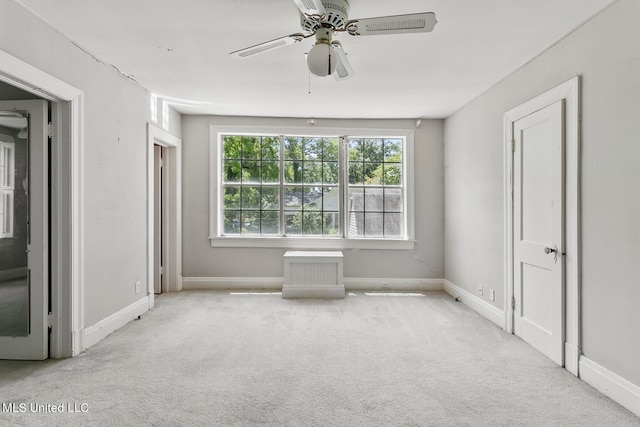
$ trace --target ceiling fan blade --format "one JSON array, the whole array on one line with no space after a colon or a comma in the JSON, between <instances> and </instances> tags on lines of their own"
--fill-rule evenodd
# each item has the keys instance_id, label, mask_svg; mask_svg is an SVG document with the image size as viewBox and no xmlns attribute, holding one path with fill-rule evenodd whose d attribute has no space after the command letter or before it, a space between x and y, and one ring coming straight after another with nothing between
<instances>
[{"instance_id":1,"label":"ceiling fan blade","mask_svg":"<svg viewBox=\"0 0 640 427\"><path fill-rule=\"evenodd\" d=\"M326 16L326 12L321 0L293 0L296 5L304 15L310 19L318 22L322 20Z\"/></svg>"},{"instance_id":2,"label":"ceiling fan blade","mask_svg":"<svg viewBox=\"0 0 640 427\"><path fill-rule=\"evenodd\" d=\"M333 74L336 80L344 80L349 78L354 75L353 70L345 52L340 43L335 40L332 44L338 60L335 72Z\"/></svg>"},{"instance_id":3,"label":"ceiling fan blade","mask_svg":"<svg viewBox=\"0 0 640 427\"><path fill-rule=\"evenodd\" d=\"M293 44L299 42L305 38L305 35L298 33L296 33L252 46L232 52L229 54L241 57L245 57L260 53L283 46Z\"/></svg>"},{"instance_id":4,"label":"ceiling fan blade","mask_svg":"<svg viewBox=\"0 0 640 427\"><path fill-rule=\"evenodd\" d=\"M350 20L345 24L345 30L352 35L366 35L389 34L415 33L432 31L437 21L434 13L428 12L426 13L420 13L370 18Z\"/></svg>"}]
</instances>

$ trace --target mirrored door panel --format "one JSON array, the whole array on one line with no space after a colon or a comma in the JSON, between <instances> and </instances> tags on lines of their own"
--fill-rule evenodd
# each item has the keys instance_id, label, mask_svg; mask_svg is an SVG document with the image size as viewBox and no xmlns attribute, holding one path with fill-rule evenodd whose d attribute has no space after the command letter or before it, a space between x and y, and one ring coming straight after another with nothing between
<instances>
[{"instance_id":1,"label":"mirrored door panel","mask_svg":"<svg viewBox=\"0 0 640 427\"><path fill-rule=\"evenodd\" d=\"M30 317L28 263L29 223L29 125L27 116L22 113L10 111L0 111L0 336L9 336L16 337L29 335L29 321Z\"/></svg>"}]
</instances>

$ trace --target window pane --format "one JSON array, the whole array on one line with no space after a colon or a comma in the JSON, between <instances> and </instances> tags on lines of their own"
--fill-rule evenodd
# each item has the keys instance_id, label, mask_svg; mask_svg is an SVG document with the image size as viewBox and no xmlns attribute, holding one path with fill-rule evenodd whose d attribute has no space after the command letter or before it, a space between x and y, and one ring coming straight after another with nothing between
<instances>
[{"instance_id":1,"label":"window pane","mask_svg":"<svg viewBox=\"0 0 640 427\"><path fill-rule=\"evenodd\" d=\"M248 186L243 186L242 189L241 205L242 209L259 209L260 207L261 196L260 193L260 187Z\"/></svg>"},{"instance_id":2,"label":"window pane","mask_svg":"<svg viewBox=\"0 0 640 427\"><path fill-rule=\"evenodd\" d=\"M322 191L323 192L322 209L325 211L339 211L340 207L340 192L339 187L324 187Z\"/></svg>"},{"instance_id":3,"label":"window pane","mask_svg":"<svg viewBox=\"0 0 640 427\"><path fill-rule=\"evenodd\" d=\"M323 138L323 161L330 161L337 162L339 155L339 142L338 138Z\"/></svg>"},{"instance_id":4,"label":"window pane","mask_svg":"<svg viewBox=\"0 0 640 427\"><path fill-rule=\"evenodd\" d=\"M284 158L286 160L302 160L303 158L302 152L303 144L302 138L292 137L284 137L284 151L285 149Z\"/></svg>"},{"instance_id":5,"label":"window pane","mask_svg":"<svg viewBox=\"0 0 640 427\"><path fill-rule=\"evenodd\" d=\"M365 193L364 210L368 212L374 211L377 212L382 212L384 209L384 202L383 198L384 194L382 188L366 188Z\"/></svg>"},{"instance_id":6,"label":"window pane","mask_svg":"<svg viewBox=\"0 0 640 427\"><path fill-rule=\"evenodd\" d=\"M373 139L369 138L364 140L363 147L363 160L366 162L381 162L384 160L383 151L383 145L381 139Z\"/></svg>"},{"instance_id":7,"label":"window pane","mask_svg":"<svg viewBox=\"0 0 640 427\"><path fill-rule=\"evenodd\" d=\"M387 212L403 212L403 204L402 189L396 188L386 188L384 194L384 210Z\"/></svg>"},{"instance_id":8,"label":"window pane","mask_svg":"<svg viewBox=\"0 0 640 427\"><path fill-rule=\"evenodd\" d=\"M261 142L259 137L249 136L242 136L242 159L261 159Z\"/></svg>"},{"instance_id":9,"label":"window pane","mask_svg":"<svg viewBox=\"0 0 640 427\"><path fill-rule=\"evenodd\" d=\"M364 211L364 189L360 188L349 188L349 205L350 203L349 210L352 211Z\"/></svg>"},{"instance_id":10,"label":"window pane","mask_svg":"<svg viewBox=\"0 0 640 427\"><path fill-rule=\"evenodd\" d=\"M285 187L284 192L285 196L285 200L284 202L286 210L297 210L301 209L303 200L302 187Z\"/></svg>"},{"instance_id":11,"label":"window pane","mask_svg":"<svg viewBox=\"0 0 640 427\"><path fill-rule=\"evenodd\" d=\"M279 210L280 189L277 187L262 187L262 201L261 206L263 210Z\"/></svg>"},{"instance_id":12,"label":"window pane","mask_svg":"<svg viewBox=\"0 0 640 427\"><path fill-rule=\"evenodd\" d=\"M363 161L363 143L362 139L350 139L348 145L348 160L351 161L359 162Z\"/></svg>"},{"instance_id":13,"label":"window pane","mask_svg":"<svg viewBox=\"0 0 640 427\"><path fill-rule=\"evenodd\" d=\"M338 184L339 180L339 166L338 162L325 162L323 165L323 184Z\"/></svg>"},{"instance_id":14,"label":"window pane","mask_svg":"<svg viewBox=\"0 0 640 427\"><path fill-rule=\"evenodd\" d=\"M402 139L385 139L384 142L384 162L402 162Z\"/></svg>"},{"instance_id":15,"label":"window pane","mask_svg":"<svg viewBox=\"0 0 640 427\"><path fill-rule=\"evenodd\" d=\"M340 215L338 211L332 212L326 212L325 210L324 214L324 221L323 234L329 236L338 236L340 232Z\"/></svg>"},{"instance_id":16,"label":"window pane","mask_svg":"<svg viewBox=\"0 0 640 427\"><path fill-rule=\"evenodd\" d=\"M262 160L275 160L279 159L280 145L279 138L275 137L262 137Z\"/></svg>"},{"instance_id":17,"label":"window pane","mask_svg":"<svg viewBox=\"0 0 640 427\"><path fill-rule=\"evenodd\" d=\"M223 182L230 182L228 183L236 182L240 183L242 174L241 162L238 160L225 160L223 166Z\"/></svg>"},{"instance_id":18,"label":"window pane","mask_svg":"<svg viewBox=\"0 0 640 427\"><path fill-rule=\"evenodd\" d=\"M310 161L304 162L304 172L303 170L304 183L317 184L321 184L323 179L322 162Z\"/></svg>"},{"instance_id":19,"label":"window pane","mask_svg":"<svg viewBox=\"0 0 640 427\"><path fill-rule=\"evenodd\" d=\"M284 177L285 183L302 183L302 178L303 172L302 161L285 161L284 164L285 171L284 172Z\"/></svg>"},{"instance_id":20,"label":"window pane","mask_svg":"<svg viewBox=\"0 0 640 427\"><path fill-rule=\"evenodd\" d=\"M241 191L240 187L224 187L224 197L223 195L224 202L224 209L240 209L240 197Z\"/></svg>"},{"instance_id":21,"label":"window pane","mask_svg":"<svg viewBox=\"0 0 640 427\"><path fill-rule=\"evenodd\" d=\"M402 237L404 233L403 226L403 215L400 213L384 213L384 233L385 237Z\"/></svg>"},{"instance_id":22,"label":"window pane","mask_svg":"<svg viewBox=\"0 0 640 427\"><path fill-rule=\"evenodd\" d=\"M223 159L240 159L242 156L242 149L241 136L224 135L223 138Z\"/></svg>"},{"instance_id":23,"label":"window pane","mask_svg":"<svg viewBox=\"0 0 640 427\"><path fill-rule=\"evenodd\" d=\"M384 214L380 213L366 213L364 218L365 224L365 237L383 237L383 228Z\"/></svg>"},{"instance_id":24,"label":"window pane","mask_svg":"<svg viewBox=\"0 0 640 427\"><path fill-rule=\"evenodd\" d=\"M242 160L242 182L261 183L261 170L260 163L262 162L256 161L252 161Z\"/></svg>"},{"instance_id":25,"label":"window pane","mask_svg":"<svg viewBox=\"0 0 640 427\"><path fill-rule=\"evenodd\" d=\"M303 212L302 217L302 225L303 235L322 235L323 225L323 217L321 212L315 212Z\"/></svg>"},{"instance_id":26,"label":"window pane","mask_svg":"<svg viewBox=\"0 0 640 427\"><path fill-rule=\"evenodd\" d=\"M349 216L348 233L349 237L364 237L364 213L351 212Z\"/></svg>"},{"instance_id":27,"label":"window pane","mask_svg":"<svg viewBox=\"0 0 640 427\"><path fill-rule=\"evenodd\" d=\"M260 230L260 211L242 211L242 217L241 234L259 234Z\"/></svg>"},{"instance_id":28,"label":"window pane","mask_svg":"<svg viewBox=\"0 0 640 427\"><path fill-rule=\"evenodd\" d=\"M262 164L262 183L280 183L280 174L279 161L264 161Z\"/></svg>"},{"instance_id":29,"label":"window pane","mask_svg":"<svg viewBox=\"0 0 640 427\"><path fill-rule=\"evenodd\" d=\"M349 163L349 184L356 185L362 185L364 182L363 167L363 163Z\"/></svg>"},{"instance_id":30,"label":"window pane","mask_svg":"<svg viewBox=\"0 0 640 427\"><path fill-rule=\"evenodd\" d=\"M308 138L304 140L304 159L313 161L316 160L322 160L323 156L322 155L323 145L322 138Z\"/></svg>"},{"instance_id":31,"label":"window pane","mask_svg":"<svg viewBox=\"0 0 640 427\"><path fill-rule=\"evenodd\" d=\"M381 163L374 163L366 162L363 164L364 184L367 185L378 185L382 184L383 166Z\"/></svg>"},{"instance_id":32,"label":"window pane","mask_svg":"<svg viewBox=\"0 0 640 427\"><path fill-rule=\"evenodd\" d=\"M384 163L384 175L383 180L385 185L402 185L402 163Z\"/></svg>"},{"instance_id":33,"label":"window pane","mask_svg":"<svg viewBox=\"0 0 640 427\"><path fill-rule=\"evenodd\" d=\"M240 234L240 213L237 211L224 211L224 234Z\"/></svg>"},{"instance_id":34,"label":"window pane","mask_svg":"<svg viewBox=\"0 0 640 427\"><path fill-rule=\"evenodd\" d=\"M261 233L264 235L276 235L280 234L279 229L279 211L263 211L261 221Z\"/></svg>"},{"instance_id":35,"label":"window pane","mask_svg":"<svg viewBox=\"0 0 640 427\"><path fill-rule=\"evenodd\" d=\"M322 192L320 188L314 187L305 187L304 190L303 195L304 209L321 209L322 205Z\"/></svg>"},{"instance_id":36,"label":"window pane","mask_svg":"<svg viewBox=\"0 0 640 427\"><path fill-rule=\"evenodd\" d=\"M285 235L302 235L302 219L301 221L302 212L301 211L297 212L285 212Z\"/></svg>"}]
</instances>

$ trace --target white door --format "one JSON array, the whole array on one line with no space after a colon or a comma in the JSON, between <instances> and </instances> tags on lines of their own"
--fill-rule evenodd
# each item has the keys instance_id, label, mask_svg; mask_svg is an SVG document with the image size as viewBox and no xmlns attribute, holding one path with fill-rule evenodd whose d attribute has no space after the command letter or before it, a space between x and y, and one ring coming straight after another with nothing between
<instances>
[{"instance_id":1,"label":"white door","mask_svg":"<svg viewBox=\"0 0 640 427\"><path fill-rule=\"evenodd\" d=\"M513 229L514 315L514 333L560 365L564 364L564 222L563 168L564 162L564 101L558 101L513 123L514 147L513 169L514 213Z\"/></svg>"},{"instance_id":2,"label":"white door","mask_svg":"<svg viewBox=\"0 0 640 427\"><path fill-rule=\"evenodd\" d=\"M2 153L0 157L0 196L2 203L0 210L0 303L0 359L42 360L48 358L48 309L49 305L48 286L48 165L47 102L40 100L23 101L0 101L0 146Z\"/></svg>"}]
</instances>

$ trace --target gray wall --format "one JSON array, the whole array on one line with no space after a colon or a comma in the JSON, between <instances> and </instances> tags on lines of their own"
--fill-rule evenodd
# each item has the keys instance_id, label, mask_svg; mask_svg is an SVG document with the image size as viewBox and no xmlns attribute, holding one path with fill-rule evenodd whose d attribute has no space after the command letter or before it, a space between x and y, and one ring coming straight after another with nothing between
<instances>
[{"instance_id":1,"label":"gray wall","mask_svg":"<svg viewBox=\"0 0 640 427\"><path fill-rule=\"evenodd\" d=\"M84 91L83 181L84 241L84 279L85 327L94 324L140 299L145 293L135 294L134 283L139 279L146 290L147 277L146 202L146 123L151 121L150 106L150 93L136 82L123 76L113 67L96 60L38 18L11 1L0 0L0 14L3 23L0 27L0 49ZM180 133L180 116L172 111L169 130L176 135Z\"/></svg>"},{"instance_id":2,"label":"gray wall","mask_svg":"<svg viewBox=\"0 0 640 427\"><path fill-rule=\"evenodd\" d=\"M584 356L640 386L640 327L640 287L638 283L640 275L640 193L636 190L640 177L640 131L636 123L640 115L640 26L636 23L640 12L640 3L636 0L619 0L580 28L445 121L445 278L473 293L479 283L489 285L497 291L496 307L503 307L503 154L503 114L510 109L568 80L577 74L582 75L582 255L582 336Z\"/></svg>"},{"instance_id":3,"label":"gray wall","mask_svg":"<svg viewBox=\"0 0 640 427\"><path fill-rule=\"evenodd\" d=\"M209 233L209 124L213 121L221 125L259 125L306 126L305 120L200 116L183 116L183 123L183 254L183 276L191 277L283 277L283 249L244 249L212 248L208 239ZM415 133L416 242L415 251L351 250L345 250L344 273L346 277L371 278L443 278L443 122L439 120L424 120ZM317 126L332 127L412 128L415 124L415 120L323 120Z\"/></svg>"}]
</instances>

